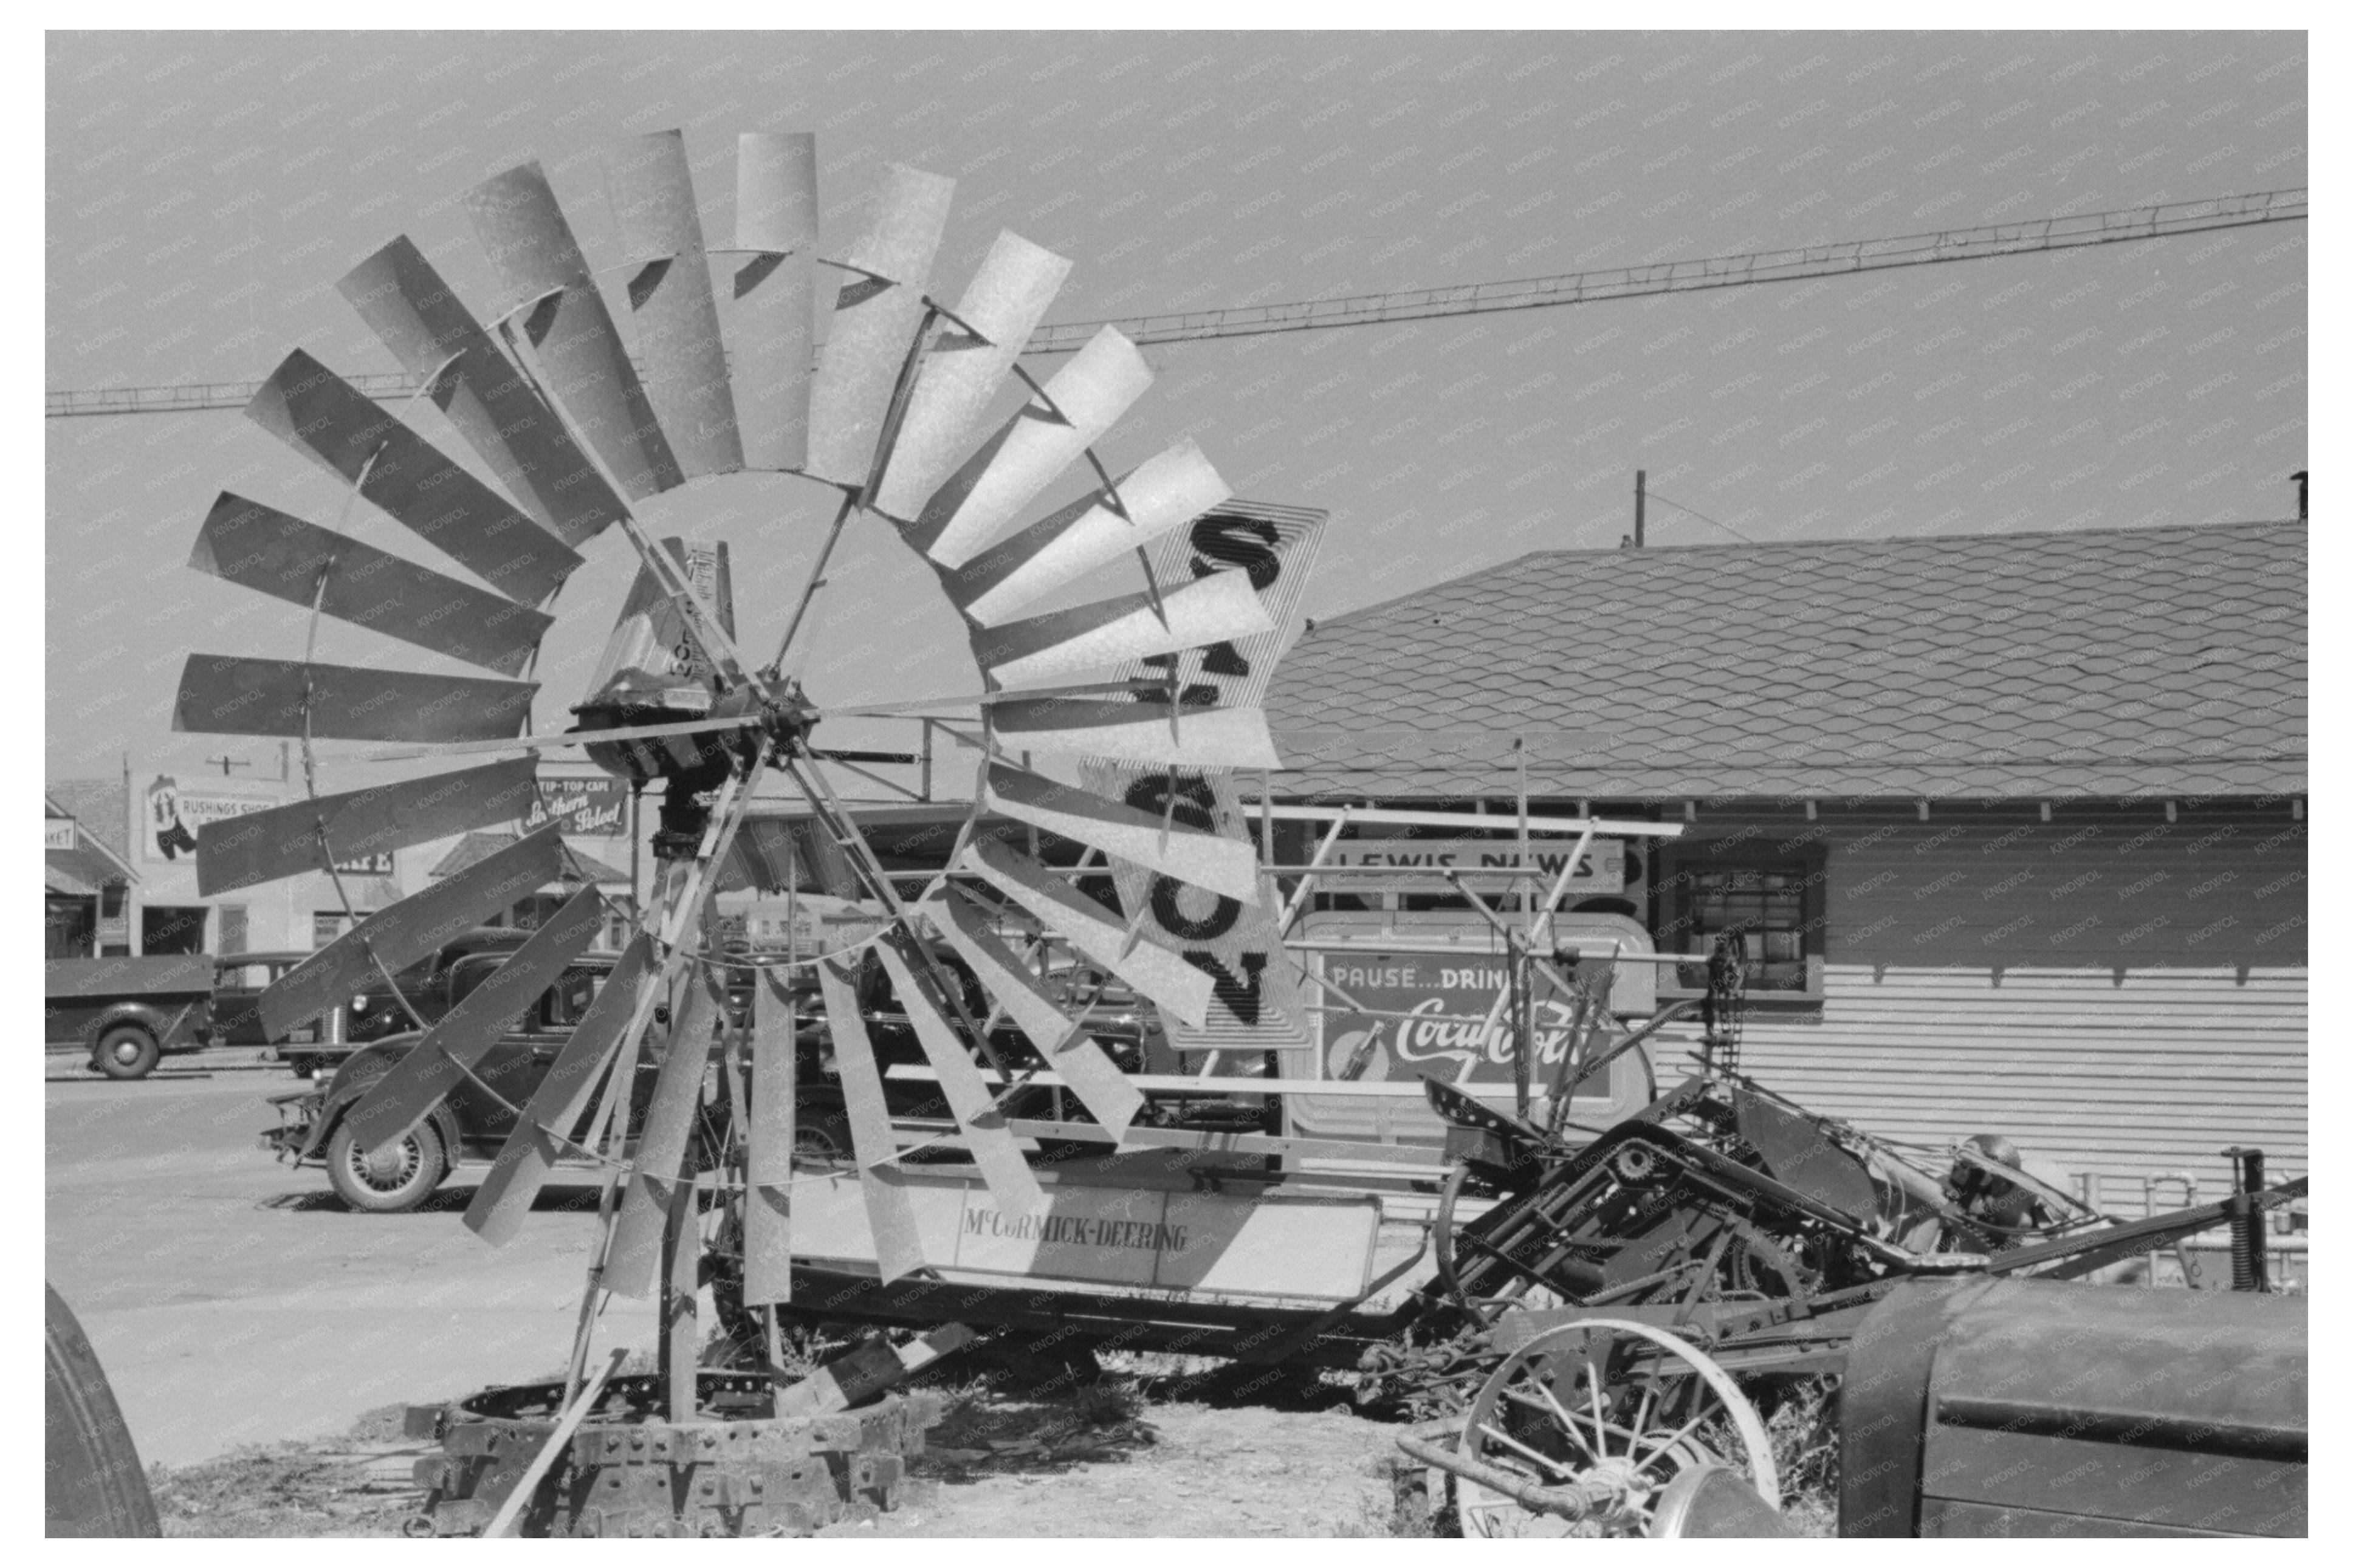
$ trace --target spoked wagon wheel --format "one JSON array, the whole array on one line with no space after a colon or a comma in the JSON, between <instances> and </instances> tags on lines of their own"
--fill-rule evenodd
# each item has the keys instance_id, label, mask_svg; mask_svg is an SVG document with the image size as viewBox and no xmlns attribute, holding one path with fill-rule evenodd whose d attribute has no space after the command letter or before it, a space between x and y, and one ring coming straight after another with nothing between
<instances>
[{"instance_id":1,"label":"spoked wagon wheel","mask_svg":"<svg viewBox=\"0 0 2353 1568\"><path fill-rule=\"evenodd\" d=\"M1741 1475L1772 1508L1780 1507L1778 1477L1764 1424L1727 1374L1700 1350L1670 1332L1630 1321L1593 1317L1552 1329L1514 1352L1488 1379L1468 1412L1459 1451L1467 1458L1525 1478L1528 1485L1547 1489L1597 1486L1609 1500L1582 1523L1538 1513L1468 1479L1456 1480L1457 1513L1465 1537L1646 1535L1662 1493L1677 1474L1701 1465L1725 1465Z\"/></svg>"}]
</instances>

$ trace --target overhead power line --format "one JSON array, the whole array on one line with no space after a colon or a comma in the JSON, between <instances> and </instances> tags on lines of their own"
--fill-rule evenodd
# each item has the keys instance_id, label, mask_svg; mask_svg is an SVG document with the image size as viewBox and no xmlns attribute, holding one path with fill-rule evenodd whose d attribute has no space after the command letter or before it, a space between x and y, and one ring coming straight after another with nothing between
<instances>
[{"instance_id":1,"label":"overhead power line","mask_svg":"<svg viewBox=\"0 0 2353 1568\"><path fill-rule=\"evenodd\" d=\"M1032 356L1073 353L1107 324L1143 345L1384 324L1864 273L1915 266L1989 259L2306 219L2309 189L2300 187L1876 239L1834 242L1798 248L1633 266L1545 277L1283 303L1044 325L1023 351ZM262 383L255 380L47 392L47 417L237 409L248 403ZM392 402L417 393L416 377L396 373L350 376L353 385L375 399Z\"/></svg>"}]
</instances>

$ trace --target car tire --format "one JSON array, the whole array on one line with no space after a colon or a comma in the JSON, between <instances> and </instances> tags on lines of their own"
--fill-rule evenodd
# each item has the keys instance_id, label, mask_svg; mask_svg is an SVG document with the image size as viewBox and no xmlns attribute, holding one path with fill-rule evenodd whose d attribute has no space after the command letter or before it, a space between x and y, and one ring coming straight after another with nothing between
<instances>
[{"instance_id":1,"label":"car tire","mask_svg":"<svg viewBox=\"0 0 2353 1568\"><path fill-rule=\"evenodd\" d=\"M373 1163L360 1145L347 1120L337 1127L327 1144L326 1165L332 1187L351 1210L372 1214L399 1214L416 1210L436 1190L449 1172L441 1139L429 1120L426 1120L391 1144Z\"/></svg>"},{"instance_id":2,"label":"car tire","mask_svg":"<svg viewBox=\"0 0 2353 1568\"><path fill-rule=\"evenodd\" d=\"M160 1047L154 1037L144 1028L134 1025L121 1025L103 1033L92 1052L91 1065L104 1076L120 1080L139 1079L152 1072L160 1058Z\"/></svg>"}]
</instances>

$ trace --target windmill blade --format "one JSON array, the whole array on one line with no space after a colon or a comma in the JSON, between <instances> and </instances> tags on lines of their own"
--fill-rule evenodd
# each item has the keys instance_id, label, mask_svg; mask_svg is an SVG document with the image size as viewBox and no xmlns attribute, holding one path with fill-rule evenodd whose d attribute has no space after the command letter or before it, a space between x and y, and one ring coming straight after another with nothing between
<instances>
[{"instance_id":1,"label":"windmill blade","mask_svg":"<svg viewBox=\"0 0 2353 1568\"><path fill-rule=\"evenodd\" d=\"M944 568L960 568L994 541L1017 514L1105 433L1154 379L1139 350L1114 329L1106 326L1046 384L1045 402L1033 399L972 455L926 503L918 521L906 531L908 541Z\"/></svg>"},{"instance_id":2,"label":"windmill blade","mask_svg":"<svg viewBox=\"0 0 2353 1568\"><path fill-rule=\"evenodd\" d=\"M1166 692L1166 679L1113 679L1017 691L993 690L885 703L832 705L811 710L816 717L914 715L938 709L969 709L1016 700L1029 700L1050 696L1113 693L1138 694Z\"/></svg>"},{"instance_id":3,"label":"windmill blade","mask_svg":"<svg viewBox=\"0 0 2353 1568\"><path fill-rule=\"evenodd\" d=\"M194 569L383 634L510 676L522 672L553 618L542 612L431 571L354 539L224 490L200 530L189 563Z\"/></svg>"},{"instance_id":4,"label":"windmill blade","mask_svg":"<svg viewBox=\"0 0 2353 1568\"><path fill-rule=\"evenodd\" d=\"M256 1003L267 1036L276 1039L319 1016L377 979L377 963L395 973L426 957L445 943L559 878L564 868L560 826L554 822L354 925L267 988Z\"/></svg>"},{"instance_id":5,"label":"windmill blade","mask_svg":"<svg viewBox=\"0 0 2353 1568\"><path fill-rule=\"evenodd\" d=\"M791 1300L790 1218L796 1108L796 1009L773 971L763 971L754 986L744 1234L743 1299L746 1306L779 1304Z\"/></svg>"},{"instance_id":6,"label":"windmill blade","mask_svg":"<svg viewBox=\"0 0 2353 1568\"><path fill-rule=\"evenodd\" d=\"M851 249L846 262L854 274L840 288L828 337L821 350L810 400L807 474L849 489L863 489L871 476L892 397L907 356L924 317L923 292L944 229L955 181L894 163L872 227Z\"/></svg>"},{"instance_id":7,"label":"windmill blade","mask_svg":"<svg viewBox=\"0 0 2353 1568\"><path fill-rule=\"evenodd\" d=\"M955 467L958 456L967 448L972 427L982 416L1071 269L1071 261L1002 230L955 310L963 326L952 326L931 346L895 437L874 507L893 519L912 519Z\"/></svg>"},{"instance_id":8,"label":"windmill blade","mask_svg":"<svg viewBox=\"0 0 2353 1568\"><path fill-rule=\"evenodd\" d=\"M1189 438L1117 479L1115 489L1100 489L980 552L957 569L943 574L944 586L953 604L983 626L998 625L1029 604L1095 568L1124 555L1229 499L1232 491Z\"/></svg>"},{"instance_id":9,"label":"windmill blade","mask_svg":"<svg viewBox=\"0 0 2353 1568\"><path fill-rule=\"evenodd\" d=\"M495 345L473 315L405 235L389 243L340 280L339 289L410 374L427 383L427 395L529 513L566 545L577 546L621 517L623 505L524 375Z\"/></svg>"},{"instance_id":10,"label":"windmill blade","mask_svg":"<svg viewBox=\"0 0 2353 1568\"><path fill-rule=\"evenodd\" d=\"M202 897L306 872L323 870L329 862L372 855L524 816L536 795L533 761L522 760L310 799L206 825L197 833L198 890Z\"/></svg>"},{"instance_id":11,"label":"windmill blade","mask_svg":"<svg viewBox=\"0 0 2353 1568\"><path fill-rule=\"evenodd\" d=\"M560 978L565 968L590 944L603 925L602 904L593 886L578 892L437 1024L353 1104L344 1119L358 1146L372 1157L417 1124L448 1091L458 1086L521 1015Z\"/></svg>"},{"instance_id":12,"label":"windmill blade","mask_svg":"<svg viewBox=\"0 0 2353 1568\"><path fill-rule=\"evenodd\" d=\"M990 995L1037 1047L1050 1069L1059 1073L1098 1122L1118 1139L1145 1105L1145 1099L1079 1022L1070 1019L1022 962L990 931L988 916L962 889L949 884L942 898L921 907L942 934L968 963Z\"/></svg>"},{"instance_id":13,"label":"windmill blade","mask_svg":"<svg viewBox=\"0 0 2353 1568\"><path fill-rule=\"evenodd\" d=\"M1188 958L1219 979L1206 1026L1166 1020L1167 1043L1181 1051L1295 1051L1312 1048L1315 1036L1271 899L1252 907L1213 903L1170 881L1143 860L1113 855L1110 865L1121 903L1136 912L1145 936L1181 943ZM1164 579L1219 563L1243 568L1274 629L1221 646L1215 654L1152 661L1189 697L1237 710L1256 708L1265 700L1326 521L1321 511L1234 502L1164 538L1152 554ZM1091 761L1079 773L1086 787L1143 807L1163 806L1197 826L1246 846L1251 837L1230 773L1209 770L1187 775ZM1140 660L1121 672L1139 677L1155 671Z\"/></svg>"},{"instance_id":14,"label":"windmill blade","mask_svg":"<svg viewBox=\"0 0 2353 1568\"><path fill-rule=\"evenodd\" d=\"M1282 765L1274 749L1262 707L1184 707L1173 728L1167 704L1054 698L1033 701L1004 700L991 707L992 723L1000 742L1008 749L1086 756L1165 766L1277 769Z\"/></svg>"},{"instance_id":15,"label":"windmill blade","mask_svg":"<svg viewBox=\"0 0 2353 1568\"><path fill-rule=\"evenodd\" d=\"M507 745L529 716L537 684L313 663L195 653L186 660L174 705L173 729L178 731L366 741L396 741Z\"/></svg>"},{"instance_id":16,"label":"windmill blade","mask_svg":"<svg viewBox=\"0 0 2353 1568\"><path fill-rule=\"evenodd\" d=\"M1245 573L1220 569L1161 596L1136 593L973 632L971 642L976 662L993 679L1009 684L1066 678L1113 664L1245 638L1275 629Z\"/></svg>"},{"instance_id":17,"label":"windmill blade","mask_svg":"<svg viewBox=\"0 0 2353 1568\"><path fill-rule=\"evenodd\" d=\"M632 500L641 500L684 483L681 472L569 226L539 164L534 161L498 174L470 191L464 200L480 245L513 295L528 307L523 330L535 351L543 378L571 423Z\"/></svg>"},{"instance_id":18,"label":"windmill blade","mask_svg":"<svg viewBox=\"0 0 2353 1568\"><path fill-rule=\"evenodd\" d=\"M863 1202L872 1237L881 1281L886 1284L926 1265L911 1200L897 1158L898 1150L873 1049L858 1003L855 963L829 957L818 964Z\"/></svg>"},{"instance_id":19,"label":"windmill blade","mask_svg":"<svg viewBox=\"0 0 2353 1568\"><path fill-rule=\"evenodd\" d=\"M810 377L816 359L818 206L815 136L808 132L742 134L738 138L736 235L738 256L732 288L731 338L736 369L737 416L745 467L762 470L800 469L807 464Z\"/></svg>"},{"instance_id":20,"label":"windmill blade","mask_svg":"<svg viewBox=\"0 0 2353 1568\"><path fill-rule=\"evenodd\" d=\"M733 717L595 730L575 730L545 735L512 735L503 738L392 748L365 753L365 761L397 761L427 756L448 756L520 751L534 752L633 741L691 735L759 726L765 719L757 713Z\"/></svg>"},{"instance_id":21,"label":"windmill blade","mask_svg":"<svg viewBox=\"0 0 2353 1568\"><path fill-rule=\"evenodd\" d=\"M688 970L682 976L681 994L675 996L667 1054L658 1073L607 1255L604 1283L617 1295L639 1299L652 1289L658 1277L663 1229L681 1183L691 1184L692 1173L686 1169L689 1143L709 1064L714 1026L723 1018L723 1003L710 971Z\"/></svg>"},{"instance_id":22,"label":"windmill blade","mask_svg":"<svg viewBox=\"0 0 2353 1568\"><path fill-rule=\"evenodd\" d=\"M628 944L535 1090L464 1215L465 1224L489 1244L501 1247L515 1237L558 1160L565 1156L607 1066L611 1063L635 1015L652 966L651 938L641 931Z\"/></svg>"},{"instance_id":23,"label":"windmill blade","mask_svg":"<svg viewBox=\"0 0 2353 1568\"><path fill-rule=\"evenodd\" d=\"M580 556L354 387L299 349L282 363L246 407L247 416L347 482L356 483L362 496L519 604L534 604L549 597L583 562Z\"/></svg>"},{"instance_id":24,"label":"windmill blade","mask_svg":"<svg viewBox=\"0 0 2353 1568\"><path fill-rule=\"evenodd\" d=\"M997 841L982 840L968 846L958 868L982 876L1094 963L1178 1017L1198 1025L1205 1018L1214 985L1210 976L1190 964L1176 952L1145 940L1130 944L1129 932L1101 903L1054 876L1041 864Z\"/></svg>"},{"instance_id":25,"label":"windmill blade","mask_svg":"<svg viewBox=\"0 0 2353 1568\"><path fill-rule=\"evenodd\" d=\"M876 950L935 1075L944 1099L1001 1215L1010 1220L1034 1214L1045 1205L1042 1191L948 1015L928 972L919 977L902 945L912 940L904 930L894 930L881 937Z\"/></svg>"},{"instance_id":26,"label":"windmill blade","mask_svg":"<svg viewBox=\"0 0 2353 1568\"><path fill-rule=\"evenodd\" d=\"M1103 850L1108 856L1147 866L1153 870L1252 906L1260 901L1258 858L1250 844L1168 820L1163 814L1143 810L1090 790L1071 785L992 760L984 777L986 806L1036 827Z\"/></svg>"},{"instance_id":27,"label":"windmill blade","mask_svg":"<svg viewBox=\"0 0 2353 1568\"><path fill-rule=\"evenodd\" d=\"M647 367L650 401L681 470L689 479L741 470L744 458L703 236L682 133L674 130L641 136L607 153L607 166L625 248L638 269L628 283L628 296Z\"/></svg>"}]
</instances>

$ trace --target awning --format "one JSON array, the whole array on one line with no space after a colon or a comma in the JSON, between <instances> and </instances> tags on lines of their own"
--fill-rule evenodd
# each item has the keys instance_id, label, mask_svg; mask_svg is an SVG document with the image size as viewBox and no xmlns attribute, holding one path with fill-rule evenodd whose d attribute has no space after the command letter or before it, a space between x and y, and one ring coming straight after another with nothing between
<instances>
[{"instance_id":1,"label":"awning","mask_svg":"<svg viewBox=\"0 0 2353 1568\"><path fill-rule=\"evenodd\" d=\"M46 890L50 893L70 896L97 897L98 889L56 865L52 856L52 863L46 869Z\"/></svg>"},{"instance_id":2,"label":"awning","mask_svg":"<svg viewBox=\"0 0 2353 1568\"><path fill-rule=\"evenodd\" d=\"M115 859L90 843L86 837L73 848L50 848L45 851L48 886L54 890L82 896L93 895L107 883L124 883L127 879Z\"/></svg>"}]
</instances>

